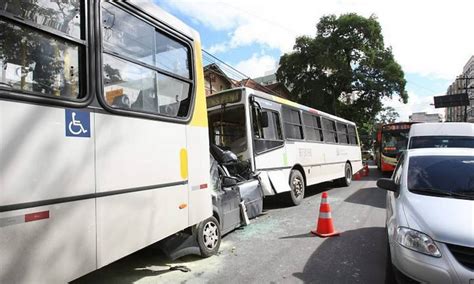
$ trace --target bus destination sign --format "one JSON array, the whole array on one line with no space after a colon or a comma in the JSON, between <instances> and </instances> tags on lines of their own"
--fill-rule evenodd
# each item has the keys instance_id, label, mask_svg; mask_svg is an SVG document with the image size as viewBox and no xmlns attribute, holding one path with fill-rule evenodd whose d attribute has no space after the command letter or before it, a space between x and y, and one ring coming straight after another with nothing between
<instances>
[{"instance_id":1,"label":"bus destination sign","mask_svg":"<svg viewBox=\"0 0 474 284\"><path fill-rule=\"evenodd\" d=\"M410 129L411 125L412 124L394 124L390 125L387 125L383 126L383 130L386 131L404 130L406 130Z\"/></svg>"},{"instance_id":2,"label":"bus destination sign","mask_svg":"<svg viewBox=\"0 0 474 284\"><path fill-rule=\"evenodd\" d=\"M213 95L207 97L207 108L211 108L215 106L222 105L230 103L236 103L240 101L241 99L241 90L235 90L237 91L232 91L224 93Z\"/></svg>"}]
</instances>

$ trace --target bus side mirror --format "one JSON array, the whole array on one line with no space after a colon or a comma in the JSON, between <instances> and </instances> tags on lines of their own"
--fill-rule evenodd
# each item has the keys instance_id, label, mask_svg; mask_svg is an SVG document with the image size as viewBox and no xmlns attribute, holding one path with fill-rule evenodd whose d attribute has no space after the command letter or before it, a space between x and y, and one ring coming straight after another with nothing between
<instances>
[{"instance_id":1,"label":"bus side mirror","mask_svg":"<svg viewBox=\"0 0 474 284\"><path fill-rule=\"evenodd\" d=\"M379 188L394 192L398 192L398 187L392 179L384 178L382 178L377 180L377 187L379 187Z\"/></svg>"},{"instance_id":2,"label":"bus side mirror","mask_svg":"<svg viewBox=\"0 0 474 284\"><path fill-rule=\"evenodd\" d=\"M237 184L237 180L234 178L226 176L223 176L222 179L222 186L225 188L235 186Z\"/></svg>"},{"instance_id":3,"label":"bus side mirror","mask_svg":"<svg viewBox=\"0 0 474 284\"><path fill-rule=\"evenodd\" d=\"M268 112L260 112L261 117L260 121L261 125L262 128L266 128L270 125L269 124Z\"/></svg>"}]
</instances>

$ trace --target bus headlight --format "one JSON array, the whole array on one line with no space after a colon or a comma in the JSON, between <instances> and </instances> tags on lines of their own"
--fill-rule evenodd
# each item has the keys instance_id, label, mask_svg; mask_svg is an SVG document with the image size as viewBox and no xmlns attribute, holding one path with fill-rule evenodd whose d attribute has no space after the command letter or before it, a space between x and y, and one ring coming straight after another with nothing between
<instances>
[{"instance_id":1,"label":"bus headlight","mask_svg":"<svg viewBox=\"0 0 474 284\"><path fill-rule=\"evenodd\" d=\"M401 245L407 248L430 256L437 257L441 257L441 253L432 238L425 234L405 227L399 227L397 231L397 242Z\"/></svg>"}]
</instances>

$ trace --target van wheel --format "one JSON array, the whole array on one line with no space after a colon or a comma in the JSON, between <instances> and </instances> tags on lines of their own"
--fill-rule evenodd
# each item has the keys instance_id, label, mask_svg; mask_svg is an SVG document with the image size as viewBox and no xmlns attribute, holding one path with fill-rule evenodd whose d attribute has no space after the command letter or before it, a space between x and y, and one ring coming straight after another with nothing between
<instances>
[{"instance_id":1,"label":"van wheel","mask_svg":"<svg viewBox=\"0 0 474 284\"><path fill-rule=\"evenodd\" d=\"M221 233L219 223L215 217L210 217L204 221L199 224L197 237L200 250L203 257L208 257L214 255L218 252L220 246L221 240Z\"/></svg>"},{"instance_id":2,"label":"van wheel","mask_svg":"<svg viewBox=\"0 0 474 284\"><path fill-rule=\"evenodd\" d=\"M287 194L289 195L287 199L290 201L290 204L295 206L299 205L302 201L304 197L305 189L305 184L303 176L299 170L292 170L290 174L290 178L289 183L291 191Z\"/></svg>"},{"instance_id":3,"label":"van wheel","mask_svg":"<svg viewBox=\"0 0 474 284\"><path fill-rule=\"evenodd\" d=\"M342 186L346 187L350 185L352 180L352 169L350 164L348 163L346 163L344 169L344 177L337 180L337 183Z\"/></svg>"}]
</instances>

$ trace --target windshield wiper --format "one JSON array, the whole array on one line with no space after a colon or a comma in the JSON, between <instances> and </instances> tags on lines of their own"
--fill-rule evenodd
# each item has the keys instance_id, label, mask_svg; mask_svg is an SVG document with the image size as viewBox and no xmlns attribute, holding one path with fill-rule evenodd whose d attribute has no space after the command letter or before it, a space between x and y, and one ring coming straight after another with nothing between
<instances>
[{"instance_id":1,"label":"windshield wiper","mask_svg":"<svg viewBox=\"0 0 474 284\"><path fill-rule=\"evenodd\" d=\"M0 86L6 86L12 88L13 88L13 85L9 84L10 83L0 82Z\"/></svg>"},{"instance_id":2,"label":"windshield wiper","mask_svg":"<svg viewBox=\"0 0 474 284\"><path fill-rule=\"evenodd\" d=\"M446 196L460 198L474 199L474 195L469 195L458 192L449 191L445 191L434 188L413 188L408 190L415 193L419 193L436 196Z\"/></svg>"},{"instance_id":3,"label":"windshield wiper","mask_svg":"<svg viewBox=\"0 0 474 284\"><path fill-rule=\"evenodd\" d=\"M462 190L454 192L455 193L458 195L460 195L465 196L470 198L474 198L474 189L470 189L472 190Z\"/></svg>"}]
</instances>

